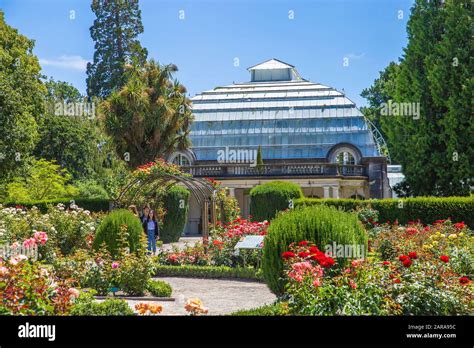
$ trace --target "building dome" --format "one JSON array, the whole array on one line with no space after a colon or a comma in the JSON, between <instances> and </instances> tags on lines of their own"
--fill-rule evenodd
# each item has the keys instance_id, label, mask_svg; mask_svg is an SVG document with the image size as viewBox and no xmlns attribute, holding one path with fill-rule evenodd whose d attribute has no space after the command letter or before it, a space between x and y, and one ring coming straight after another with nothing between
<instances>
[{"instance_id":1,"label":"building dome","mask_svg":"<svg viewBox=\"0 0 474 348\"><path fill-rule=\"evenodd\" d=\"M219 151L224 147L255 150L261 145L263 160L302 160L343 161L354 165L364 157L381 157L380 150L364 117L353 102L342 93L329 86L311 82L300 77L294 66L276 59L272 59L248 68L251 75L250 82L238 83L203 92L192 98L195 120L191 128L192 150L197 161L216 161Z\"/></svg>"}]
</instances>

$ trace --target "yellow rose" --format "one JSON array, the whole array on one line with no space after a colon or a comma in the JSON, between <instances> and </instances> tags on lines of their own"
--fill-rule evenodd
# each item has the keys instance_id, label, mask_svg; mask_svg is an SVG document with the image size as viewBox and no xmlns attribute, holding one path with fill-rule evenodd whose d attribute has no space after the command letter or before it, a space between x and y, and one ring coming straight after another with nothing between
<instances>
[{"instance_id":1,"label":"yellow rose","mask_svg":"<svg viewBox=\"0 0 474 348\"><path fill-rule=\"evenodd\" d=\"M437 246L438 245L438 241L434 241L432 242L433 246Z\"/></svg>"},{"instance_id":2,"label":"yellow rose","mask_svg":"<svg viewBox=\"0 0 474 348\"><path fill-rule=\"evenodd\" d=\"M457 236L456 234L450 234L448 238L450 239L454 239L458 237Z\"/></svg>"}]
</instances>

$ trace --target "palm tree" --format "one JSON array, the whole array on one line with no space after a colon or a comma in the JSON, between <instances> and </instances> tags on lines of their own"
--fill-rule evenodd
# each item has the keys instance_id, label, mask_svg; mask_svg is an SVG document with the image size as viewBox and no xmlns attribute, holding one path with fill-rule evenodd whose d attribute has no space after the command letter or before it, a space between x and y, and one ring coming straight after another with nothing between
<instances>
[{"instance_id":1,"label":"palm tree","mask_svg":"<svg viewBox=\"0 0 474 348\"><path fill-rule=\"evenodd\" d=\"M106 100L101 103L100 112L106 131L114 140L117 153L120 157L125 159L132 168L151 161L158 157L165 158L175 151L187 149L190 145L189 134L190 125L193 119L191 111L191 101L185 96L186 88L171 76L178 68L173 64L161 65L152 59L142 67L135 64L125 66L127 82L121 89L112 93Z\"/></svg>"}]
</instances>

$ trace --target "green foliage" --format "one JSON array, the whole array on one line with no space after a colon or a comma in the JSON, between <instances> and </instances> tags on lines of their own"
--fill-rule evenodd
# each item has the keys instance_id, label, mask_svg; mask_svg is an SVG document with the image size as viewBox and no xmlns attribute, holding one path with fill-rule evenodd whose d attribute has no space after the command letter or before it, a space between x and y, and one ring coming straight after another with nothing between
<instances>
[{"instance_id":1,"label":"green foliage","mask_svg":"<svg viewBox=\"0 0 474 348\"><path fill-rule=\"evenodd\" d=\"M85 198L92 199L98 199L109 200L109 194L102 185L99 184L96 180L90 179L83 180L74 182L74 186L79 190L78 196Z\"/></svg>"},{"instance_id":2,"label":"green foliage","mask_svg":"<svg viewBox=\"0 0 474 348\"><path fill-rule=\"evenodd\" d=\"M153 161L158 157L165 158L176 150L185 150L190 144L188 137L190 124L192 120L190 101L186 96L186 88L173 79L172 75L178 68L174 65L162 66L152 60L143 66L137 65L127 67L127 81L123 88L112 93L100 106L100 112L104 120L105 130L113 138L118 157L129 152L129 166L135 168L140 165Z\"/></svg>"},{"instance_id":3,"label":"green foliage","mask_svg":"<svg viewBox=\"0 0 474 348\"><path fill-rule=\"evenodd\" d=\"M92 11L96 17L93 25L90 29L91 36L95 43L95 49L93 63L89 63L87 67L87 81L88 93L89 97L96 96L103 98L107 97L112 91L119 88L124 85L125 81L124 72L124 65L129 61L133 60L142 65L146 60L147 54L147 50L140 45L137 36L143 32L143 26L141 20L141 14L138 1L103 1L93 0L91 6ZM110 44L113 41L114 45Z\"/></svg>"},{"instance_id":4,"label":"green foliage","mask_svg":"<svg viewBox=\"0 0 474 348\"><path fill-rule=\"evenodd\" d=\"M472 3L468 1L417 0L412 8L411 15L407 25L408 43L398 65L391 63L369 89L364 90L362 95L369 100L369 108L363 110L365 115L380 121L381 129L387 139L392 159L403 166L406 181L402 190L417 196L467 196L471 191L474 174L474 148L471 135L474 131L474 124L472 120L474 80L472 76L473 67L472 22ZM419 103L419 115L380 116L382 103Z\"/></svg>"},{"instance_id":5,"label":"green foliage","mask_svg":"<svg viewBox=\"0 0 474 348\"><path fill-rule=\"evenodd\" d=\"M93 243L94 249L98 250L102 243L105 243L110 253L111 253L114 258L118 253L120 233L122 232L121 228L122 224L127 226L128 240L128 246L131 252L137 251L140 245L140 240L144 233L142 225L139 219L134 214L127 210L123 209L119 209L111 212L101 222L97 230Z\"/></svg>"},{"instance_id":6,"label":"green foliage","mask_svg":"<svg viewBox=\"0 0 474 348\"><path fill-rule=\"evenodd\" d=\"M301 189L298 185L290 182L276 181L256 186L250 191L251 202L250 207L250 213L255 221L262 221L266 220L270 221L275 216L278 211L282 211L288 209L290 204L288 201L303 197Z\"/></svg>"},{"instance_id":7,"label":"green foliage","mask_svg":"<svg viewBox=\"0 0 474 348\"><path fill-rule=\"evenodd\" d=\"M158 297L170 297L172 293L172 288L170 284L164 281L152 279L149 279L147 285L147 289L153 296Z\"/></svg>"},{"instance_id":8,"label":"green foliage","mask_svg":"<svg viewBox=\"0 0 474 348\"><path fill-rule=\"evenodd\" d=\"M219 186L216 189L217 192L216 197L216 212L218 221L224 224L227 224L235 220L240 214L240 209L239 204L236 198L230 195L227 188L223 188Z\"/></svg>"},{"instance_id":9,"label":"green foliage","mask_svg":"<svg viewBox=\"0 0 474 348\"><path fill-rule=\"evenodd\" d=\"M417 221L419 218L424 224L432 223L437 220L444 219L450 217L452 221L457 222L463 221L472 228L474 225L474 197L449 197L445 198L425 197L416 197L418 198L398 199L366 200L340 199L320 199L304 198L295 201L295 206L303 206L318 205L322 204L341 208L346 211L356 210L362 207L370 207L378 211L380 224L388 221L393 222L397 219L400 224L406 224L410 221Z\"/></svg>"},{"instance_id":10,"label":"green foliage","mask_svg":"<svg viewBox=\"0 0 474 348\"><path fill-rule=\"evenodd\" d=\"M100 303L96 301L93 295L93 292L81 292L70 312L70 315L75 316L115 316L134 315L133 311L125 300L117 299L107 299Z\"/></svg>"},{"instance_id":11,"label":"green foliage","mask_svg":"<svg viewBox=\"0 0 474 348\"><path fill-rule=\"evenodd\" d=\"M21 206L30 209L34 206L38 208L43 213L47 212L51 206L55 206L59 204L63 204L69 206L73 201L78 207L82 208L91 212L105 212L109 210L109 200L107 199L79 198L76 197L72 198L60 198L48 200L34 201L26 201L28 202L17 200L5 202L2 202L2 205L9 207Z\"/></svg>"},{"instance_id":12,"label":"green foliage","mask_svg":"<svg viewBox=\"0 0 474 348\"><path fill-rule=\"evenodd\" d=\"M229 315L236 316L281 316L287 314L287 309L285 303L279 302L276 303L256 308L240 310L232 313Z\"/></svg>"},{"instance_id":13,"label":"green foliage","mask_svg":"<svg viewBox=\"0 0 474 348\"><path fill-rule=\"evenodd\" d=\"M33 160L31 165L28 169L26 175L21 177L15 177L7 186L7 191L6 202L17 200L24 201L45 200L60 197L71 197L78 194L78 190L72 186L67 184L71 177L67 170L62 168L53 162L49 162L43 159L38 160Z\"/></svg>"},{"instance_id":14,"label":"green foliage","mask_svg":"<svg viewBox=\"0 0 474 348\"><path fill-rule=\"evenodd\" d=\"M163 277L170 276L182 277L218 279L223 278L233 279L232 278L242 279L263 280L262 275L252 267L245 267L247 268L239 267L215 266L197 266L185 265L179 266L159 265L155 265L155 276L159 276Z\"/></svg>"},{"instance_id":15,"label":"green foliage","mask_svg":"<svg viewBox=\"0 0 474 348\"><path fill-rule=\"evenodd\" d=\"M264 163L262 157L262 153L261 146L259 145L257 153L257 157L256 162L258 171L261 173L262 173L263 169L263 165Z\"/></svg>"},{"instance_id":16,"label":"green foliage","mask_svg":"<svg viewBox=\"0 0 474 348\"><path fill-rule=\"evenodd\" d=\"M146 254L146 244L143 233L142 235L141 242L136 254L134 253L128 254L121 259L119 280L118 287L128 295L137 296L142 296L147 288L151 275L153 267L151 260Z\"/></svg>"},{"instance_id":17,"label":"green foliage","mask_svg":"<svg viewBox=\"0 0 474 348\"><path fill-rule=\"evenodd\" d=\"M190 193L188 189L180 186L174 186L165 193L163 200L163 208L167 211L164 217L163 226L160 232L160 239L165 243L177 242L183 233L187 219L189 208L189 197Z\"/></svg>"},{"instance_id":18,"label":"green foliage","mask_svg":"<svg viewBox=\"0 0 474 348\"><path fill-rule=\"evenodd\" d=\"M284 287L284 283L281 278L283 275L283 263L281 255L291 243L306 240L313 241L321 250L325 250L325 246L334 243L345 245L362 245L367 251L367 237L362 225L359 221L356 214L348 213L338 210L333 207L329 207L322 205L314 205L316 206L297 208L288 212L281 213L271 222L264 244L262 266L264 277L270 289L276 293L281 294Z\"/></svg>"},{"instance_id":19,"label":"green foliage","mask_svg":"<svg viewBox=\"0 0 474 348\"><path fill-rule=\"evenodd\" d=\"M0 152L2 159L0 163L0 179L9 178L19 167L32 151L38 139L37 122L44 110L43 100L46 90L40 79L40 66L37 58L33 53L34 41L18 33L18 31L5 23L4 18L4 13L0 10L0 135Z\"/></svg>"},{"instance_id":20,"label":"green foliage","mask_svg":"<svg viewBox=\"0 0 474 348\"><path fill-rule=\"evenodd\" d=\"M77 117L51 114L47 113L43 118L39 129L40 139L35 149L34 153L37 158L43 158L56 161L62 167L68 170L74 178L81 178L93 175L93 163L98 155L97 145L100 141L93 121L87 119L83 117Z\"/></svg>"}]
</instances>

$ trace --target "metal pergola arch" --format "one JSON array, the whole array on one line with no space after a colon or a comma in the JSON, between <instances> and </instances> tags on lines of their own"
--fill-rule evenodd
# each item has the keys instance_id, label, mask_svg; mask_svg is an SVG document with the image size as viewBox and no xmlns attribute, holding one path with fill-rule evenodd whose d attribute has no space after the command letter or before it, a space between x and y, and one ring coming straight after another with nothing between
<instances>
[{"instance_id":1,"label":"metal pergola arch","mask_svg":"<svg viewBox=\"0 0 474 348\"><path fill-rule=\"evenodd\" d=\"M189 190L201 208L201 215L202 223L201 230L204 244L207 244L209 237L209 222L215 225L217 221L216 202L216 192L213 186L205 179L176 175L171 174L151 173L145 178L135 178L130 181L123 187L118 196L114 201L114 207L126 207L134 203L138 195L146 188L151 188L150 192L155 192L158 187L163 186L167 189L177 184L182 184Z\"/></svg>"}]
</instances>

